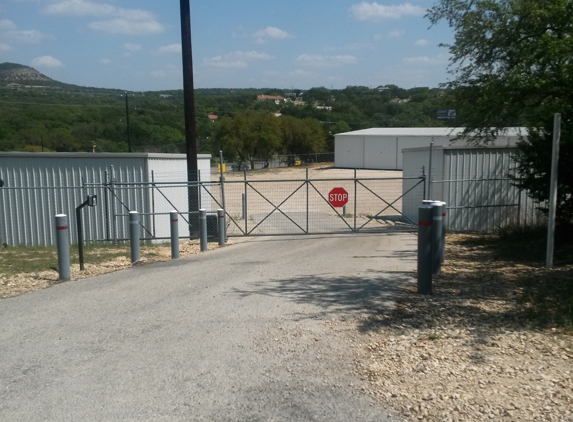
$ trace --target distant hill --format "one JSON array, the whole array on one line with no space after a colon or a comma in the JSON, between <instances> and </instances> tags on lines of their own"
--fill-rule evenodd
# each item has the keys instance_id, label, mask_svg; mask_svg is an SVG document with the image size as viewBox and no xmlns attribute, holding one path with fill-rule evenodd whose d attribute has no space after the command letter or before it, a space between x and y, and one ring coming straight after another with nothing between
<instances>
[{"instance_id":1,"label":"distant hill","mask_svg":"<svg viewBox=\"0 0 573 422\"><path fill-rule=\"evenodd\" d=\"M56 81L41 73L33 68L19 64L4 62L6 63L0 63L0 85L4 87L10 84L15 83L23 85L27 85L42 86L67 88L74 87L71 85Z\"/></svg>"}]
</instances>

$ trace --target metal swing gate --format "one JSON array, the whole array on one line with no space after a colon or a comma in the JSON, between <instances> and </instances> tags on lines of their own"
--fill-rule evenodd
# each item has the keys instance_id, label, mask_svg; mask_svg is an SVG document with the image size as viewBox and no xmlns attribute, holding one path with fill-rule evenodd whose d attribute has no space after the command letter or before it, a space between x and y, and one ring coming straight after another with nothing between
<instances>
[{"instance_id":1,"label":"metal swing gate","mask_svg":"<svg viewBox=\"0 0 573 422\"><path fill-rule=\"evenodd\" d=\"M384 178L318 179L262 180L247 180L246 175L244 180L225 182L225 199L228 222L227 234L231 236L316 234L371 232L401 229L411 230L417 225L402 213L402 201L409 196L423 197L425 177L413 178L405 192L403 186L404 178ZM343 207L333 207L328 200L328 194L334 187L343 188L348 194L348 203Z\"/></svg>"},{"instance_id":2,"label":"metal swing gate","mask_svg":"<svg viewBox=\"0 0 573 422\"><path fill-rule=\"evenodd\" d=\"M227 216L227 236L330 234L339 233L382 232L390 230L413 230L417 224L405 215L402 208L405 200L422 200L425 177L409 178L398 177L384 178L356 178L350 178L247 180L246 173L244 180L186 183L107 183L104 202L106 210L105 214L109 216L106 239L116 241L125 240L126 220L129 211L136 210L141 214L143 240L169 239L169 211L176 210L182 217L180 237L189 237L189 216L187 196L189 188L198 189L201 205L213 219L216 231L216 213L218 208L224 208ZM328 200L328 194L334 188L343 188L348 194L348 203L343 207L333 207Z\"/></svg>"}]
</instances>

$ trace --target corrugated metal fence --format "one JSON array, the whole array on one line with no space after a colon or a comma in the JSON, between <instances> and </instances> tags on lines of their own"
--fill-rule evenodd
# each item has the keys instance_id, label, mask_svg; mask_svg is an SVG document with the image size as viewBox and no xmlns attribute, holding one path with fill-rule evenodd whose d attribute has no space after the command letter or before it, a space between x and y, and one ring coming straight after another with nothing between
<instances>
[{"instance_id":1,"label":"corrugated metal fence","mask_svg":"<svg viewBox=\"0 0 573 422\"><path fill-rule=\"evenodd\" d=\"M514 149L444 149L442 180L432 180L431 190L433 198L440 198L447 203L448 212L447 229L457 231L479 231L492 232L501 227L513 224L526 226L540 224L544 221L544 215L539 211L540 205L527 196L527 192L515 186L516 166L513 159Z\"/></svg>"}]
</instances>

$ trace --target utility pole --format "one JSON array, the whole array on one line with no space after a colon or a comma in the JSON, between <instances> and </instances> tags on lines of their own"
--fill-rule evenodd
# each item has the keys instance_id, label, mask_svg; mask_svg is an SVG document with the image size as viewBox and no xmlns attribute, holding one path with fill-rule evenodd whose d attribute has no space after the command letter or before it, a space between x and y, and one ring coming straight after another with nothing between
<instances>
[{"instance_id":1,"label":"utility pole","mask_svg":"<svg viewBox=\"0 0 573 422\"><path fill-rule=\"evenodd\" d=\"M130 152L132 152L131 146L130 133L129 113L128 100L128 95L126 91L125 93L126 113L127 130L128 150Z\"/></svg>"},{"instance_id":2,"label":"utility pole","mask_svg":"<svg viewBox=\"0 0 573 422\"><path fill-rule=\"evenodd\" d=\"M183 73L184 97L185 123L186 151L187 161L188 198L189 212L189 229L191 238L199 237L199 188L196 184L198 181L198 173L195 112L194 95L193 69L192 58L191 25L189 0L180 0L182 51Z\"/></svg>"}]
</instances>

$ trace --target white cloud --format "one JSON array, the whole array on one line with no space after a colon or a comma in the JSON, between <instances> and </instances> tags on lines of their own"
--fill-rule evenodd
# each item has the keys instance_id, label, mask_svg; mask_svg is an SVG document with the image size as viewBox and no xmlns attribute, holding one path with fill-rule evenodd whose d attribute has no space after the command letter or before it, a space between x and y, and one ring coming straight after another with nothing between
<instances>
[{"instance_id":1,"label":"white cloud","mask_svg":"<svg viewBox=\"0 0 573 422\"><path fill-rule=\"evenodd\" d=\"M264 43L272 39L284 39L293 37L289 33L285 31L275 27L268 26L269 27L256 31L254 35L257 43Z\"/></svg>"},{"instance_id":2,"label":"white cloud","mask_svg":"<svg viewBox=\"0 0 573 422\"><path fill-rule=\"evenodd\" d=\"M425 14L425 10L421 7L406 3L399 5L390 5L392 6L381 5L375 2L371 3L364 2L356 4L350 7L350 11L354 18L359 21L369 21L378 22L390 19L398 19L404 16L421 16Z\"/></svg>"},{"instance_id":3,"label":"white cloud","mask_svg":"<svg viewBox=\"0 0 573 422\"><path fill-rule=\"evenodd\" d=\"M65 0L46 6L42 11L46 14L62 16L75 16L98 17L106 18L102 20L90 22L89 27L94 30L115 34L138 35L143 35L159 33L164 30L163 25L157 21L156 17L153 13L139 9L124 9L112 5L84 0Z\"/></svg>"},{"instance_id":4,"label":"white cloud","mask_svg":"<svg viewBox=\"0 0 573 422\"><path fill-rule=\"evenodd\" d=\"M133 20L122 18L118 18L116 19L111 19L103 21L98 21L90 23L89 26L92 29L113 34L136 35L147 35L163 32L163 26L159 23L153 20Z\"/></svg>"},{"instance_id":5,"label":"white cloud","mask_svg":"<svg viewBox=\"0 0 573 422\"><path fill-rule=\"evenodd\" d=\"M181 54L182 52L182 47L180 43L175 43L177 44L166 45L168 46L163 46L158 49L158 51L162 53L166 53Z\"/></svg>"},{"instance_id":6,"label":"white cloud","mask_svg":"<svg viewBox=\"0 0 573 422\"><path fill-rule=\"evenodd\" d=\"M21 31L7 31L2 34L5 39L10 39L16 41L28 43L39 43L45 39L53 39L54 37L43 34L36 30L23 30Z\"/></svg>"},{"instance_id":7,"label":"white cloud","mask_svg":"<svg viewBox=\"0 0 573 422\"><path fill-rule=\"evenodd\" d=\"M10 45L4 43L0 43L0 51L9 51L11 49Z\"/></svg>"},{"instance_id":8,"label":"white cloud","mask_svg":"<svg viewBox=\"0 0 573 422\"><path fill-rule=\"evenodd\" d=\"M124 45L124 49L128 51L133 52L140 51L142 47L142 46L138 44L126 43Z\"/></svg>"},{"instance_id":9,"label":"white cloud","mask_svg":"<svg viewBox=\"0 0 573 422\"><path fill-rule=\"evenodd\" d=\"M402 61L411 64L415 64L436 65L444 65L448 63L449 54L441 54L434 57L422 56L404 58Z\"/></svg>"},{"instance_id":10,"label":"white cloud","mask_svg":"<svg viewBox=\"0 0 573 422\"><path fill-rule=\"evenodd\" d=\"M252 61L260 61L269 60L271 57L267 54L253 51L249 52L242 52L239 51L230 53L213 57L202 61L202 66L224 69L236 69L247 68Z\"/></svg>"},{"instance_id":11,"label":"white cloud","mask_svg":"<svg viewBox=\"0 0 573 422\"><path fill-rule=\"evenodd\" d=\"M42 11L47 14L66 16L107 16L112 14L118 9L114 6L82 0L67 0L46 6Z\"/></svg>"},{"instance_id":12,"label":"white cloud","mask_svg":"<svg viewBox=\"0 0 573 422\"><path fill-rule=\"evenodd\" d=\"M104 58L100 60L100 63L106 65L111 63L111 60L106 58Z\"/></svg>"},{"instance_id":13,"label":"white cloud","mask_svg":"<svg viewBox=\"0 0 573 422\"><path fill-rule=\"evenodd\" d=\"M4 31L15 30L17 29L17 25L13 22L7 19L0 19L0 31Z\"/></svg>"},{"instance_id":14,"label":"white cloud","mask_svg":"<svg viewBox=\"0 0 573 422\"><path fill-rule=\"evenodd\" d=\"M429 44L430 43L426 40L424 39L420 39L415 42L416 47L417 46L425 46Z\"/></svg>"},{"instance_id":15,"label":"white cloud","mask_svg":"<svg viewBox=\"0 0 573 422\"><path fill-rule=\"evenodd\" d=\"M32 67L48 68L59 68L64 67L64 64L60 61L51 56L40 56L42 57L38 57L34 58L31 62Z\"/></svg>"},{"instance_id":16,"label":"white cloud","mask_svg":"<svg viewBox=\"0 0 573 422\"><path fill-rule=\"evenodd\" d=\"M303 66L314 67L335 67L347 65L356 63L357 59L351 55L339 55L335 56L313 55L303 54L296 59L297 63Z\"/></svg>"},{"instance_id":17,"label":"white cloud","mask_svg":"<svg viewBox=\"0 0 573 422\"><path fill-rule=\"evenodd\" d=\"M182 79L182 72L181 68L175 65L165 65L164 68L155 70L151 72L150 71L150 75L156 78L161 79L171 79L175 77Z\"/></svg>"},{"instance_id":18,"label":"white cloud","mask_svg":"<svg viewBox=\"0 0 573 422\"><path fill-rule=\"evenodd\" d=\"M405 31L403 30L392 30L392 31L386 34L379 34L375 35L374 39L378 41L384 40L401 38L405 33Z\"/></svg>"}]
</instances>

